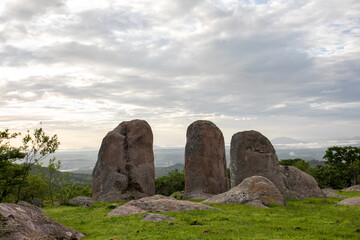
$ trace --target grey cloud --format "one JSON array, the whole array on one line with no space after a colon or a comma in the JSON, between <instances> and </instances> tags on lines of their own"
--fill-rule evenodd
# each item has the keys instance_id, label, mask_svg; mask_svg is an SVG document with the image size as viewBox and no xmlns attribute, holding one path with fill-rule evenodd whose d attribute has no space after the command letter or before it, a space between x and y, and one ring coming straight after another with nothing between
<instances>
[{"instance_id":1,"label":"grey cloud","mask_svg":"<svg viewBox=\"0 0 360 240\"><path fill-rule=\"evenodd\" d=\"M65 0L13 0L15 1L10 1L6 6L5 12L7 17L13 19L24 20L28 20L32 18L33 16L44 13L50 9L59 8L64 6L64 4Z\"/></svg>"}]
</instances>

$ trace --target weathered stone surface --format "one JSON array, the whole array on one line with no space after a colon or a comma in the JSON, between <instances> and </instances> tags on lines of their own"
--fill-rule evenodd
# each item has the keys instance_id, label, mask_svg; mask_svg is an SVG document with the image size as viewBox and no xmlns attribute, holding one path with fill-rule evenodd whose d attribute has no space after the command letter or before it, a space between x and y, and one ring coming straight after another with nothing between
<instances>
[{"instance_id":1,"label":"weathered stone surface","mask_svg":"<svg viewBox=\"0 0 360 240\"><path fill-rule=\"evenodd\" d=\"M106 135L103 140L100 148L96 165L93 171L93 196L96 200L103 201L126 200L137 199L146 196L150 196L155 194L155 182L154 184L155 174L153 148L153 136L151 128L147 122L142 120L124 121L117 127Z\"/></svg>"},{"instance_id":2,"label":"weathered stone surface","mask_svg":"<svg viewBox=\"0 0 360 240\"><path fill-rule=\"evenodd\" d=\"M46 212L46 211L32 204L25 201L20 201L19 200L18 205L28 208L29 208L39 213L41 213Z\"/></svg>"},{"instance_id":3,"label":"weathered stone surface","mask_svg":"<svg viewBox=\"0 0 360 240\"><path fill-rule=\"evenodd\" d=\"M165 215L152 213L147 213L139 220L144 221L150 221L154 222L165 221L174 221L175 219L171 217Z\"/></svg>"},{"instance_id":4,"label":"weathered stone surface","mask_svg":"<svg viewBox=\"0 0 360 240\"><path fill-rule=\"evenodd\" d=\"M107 216L125 216L130 215L147 212L164 212L192 210L215 210L215 208L199 203L181 200L177 200L173 198L160 195L157 195L149 197L145 197L141 199L131 201L123 205L118 207L110 212Z\"/></svg>"},{"instance_id":5,"label":"weathered stone surface","mask_svg":"<svg viewBox=\"0 0 360 240\"><path fill-rule=\"evenodd\" d=\"M79 206L88 207L95 203L97 203L95 202L97 201L92 198L85 196L78 196L69 200L69 205L75 206Z\"/></svg>"},{"instance_id":6,"label":"weathered stone surface","mask_svg":"<svg viewBox=\"0 0 360 240\"><path fill-rule=\"evenodd\" d=\"M228 184L226 166L225 148L223 135L220 129L212 122L203 120L199 120L194 122L188 127L186 137L187 137L187 141L185 149L185 168L184 172L185 176L185 186L184 199L205 199L215 194L221 193L228 190Z\"/></svg>"},{"instance_id":7,"label":"weathered stone surface","mask_svg":"<svg viewBox=\"0 0 360 240\"><path fill-rule=\"evenodd\" d=\"M220 203L241 204L245 204L258 207L265 207L271 204L282 205L287 205L287 202L282 194L270 180L264 177L260 176L253 176L245 179L242 183L226 192L221 194L216 195L204 201L206 203Z\"/></svg>"},{"instance_id":8,"label":"weathered stone surface","mask_svg":"<svg viewBox=\"0 0 360 240\"><path fill-rule=\"evenodd\" d=\"M336 203L339 205L352 206L359 206L360 204L360 197L351 197L353 198L349 198L339 201L341 202Z\"/></svg>"},{"instance_id":9,"label":"weathered stone surface","mask_svg":"<svg viewBox=\"0 0 360 240\"><path fill-rule=\"evenodd\" d=\"M351 186L342 190L343 191L347 192L350 191L360 191L360 185L355 185Z\"/></svg>"},{"instance_id":10,"label":"weathered stone surface","mask_svg":"<svg viewBox=\"0 0 360 240\"><path fill-rule=\"evenodd\" d=\"M252 176L262 176L267 178L288 198L287 192L281 174L277 156L274 148L269 140L259 132L253 130L240 132L233 135L231 141L230 158L231 186L233 187L238 185L245 179Z\"/></svg>"},{"instance_id":11,"label":"weathered stone surface","mask_svg":"<svg viewBox=\"0 0 360 240\"><path fill-rule=\"evenodd\" d=\"M324 188L326 189L322 189L323 193L328 197L340 197L338 198L345 197L336 193L338 191L330 188Z\"/></svg>"},{"instance_id":12,"label":"weathered stone surface","mask_svg":"<svg viewBox=\"0 0 360 240\"><path fill-rule=\"evenodd\" d=\"M315 179L310 175L302 171L295 167L291 166L282 166L281 164L280 168L282 175L283 173L283 178L285 186L288 190L288 198L297 199L302 199L307 197L322 198L326 198L326 196L323 192L319 187Z\"/></svg>"},{"instance_id":13,"label":"weathered stone surface","mask_svg":"<svg viewBox=\"0 0 360 240\"><path fill-rule=\"evenodd\" d=\"M52 220L50 218L30 209L17 204L7 203L2 203L0 206L0 239L3 240L26 239L62 239L71 240L80 239L85 236L81 233L73 229L64 226L59 223Z\"/></svg>"}]
</instances>

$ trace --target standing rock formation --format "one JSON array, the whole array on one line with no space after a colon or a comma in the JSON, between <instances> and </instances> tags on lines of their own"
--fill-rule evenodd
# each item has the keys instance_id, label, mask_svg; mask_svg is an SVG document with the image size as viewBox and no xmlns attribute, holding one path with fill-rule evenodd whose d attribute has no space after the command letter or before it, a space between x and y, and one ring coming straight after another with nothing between
<instances>
[{"instance_id":1,"label":"standing rock formation","mask_svg":"<svg viewBox=\"0 0 360 240\"><path fill-rule=\"evenodd\" d=\"M223 135L220 129L213 122L202 120L198 120L190 125L187 130L187 141L185 149L185 188L184 199L205 199L215 194L219 194L228 190L228 183L226 167L225 147Z\"/></svg>"},{"instance_id":2,"label":"standing rock formation","mask_svg":"<svg viewBox=\"0 0 360 240\"><path fill-rule=\"evenodd\" d=\"M153 136L151 128L147 122L142 120L123 121L118 127L117 127L106 135L103 140L98 155L98 159L95 167L93 171L93 197L100 201L109 201L137 199L142 197L155 195L155 182L154 184L155 174L153 148Z\"/></svg>"},{"instance_id":3,"label":"standing rock formation","mask_svg":"<svg viewBox=\"0 0 360 240\"><path fill-rule=\"evenodd\" d=\"M231 186L234 187L240 184L245 179L252 176L262 176L267 178L288 198L287 190L285 187L280 169L277 156L274 148L269 140L259 132L251 130L252 131L247 131L239 132L233 135L231 140L230 159L231 182Z\"/></svg>"}]
</instances>

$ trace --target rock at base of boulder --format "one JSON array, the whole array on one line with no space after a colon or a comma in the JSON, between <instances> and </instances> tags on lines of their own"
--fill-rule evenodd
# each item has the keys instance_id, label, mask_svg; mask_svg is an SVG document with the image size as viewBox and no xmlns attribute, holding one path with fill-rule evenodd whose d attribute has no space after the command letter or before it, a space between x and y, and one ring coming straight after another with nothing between
<instances>
[{"instance_id":1,"label":"rock at base of boulder","mask_svg":"<svg viewBox=\"0 0 360 240\"><path fill-rule=\"evenodd\" d=\"M58 239L71 240L80 239L85 236L81 233L73 229L64 226L59 223L52 220L50 218L30 209L17 204L7 203L0 203L0 232L1 240L28 239Z\"/></svg>"},{"instance_id":2,"label":"rock at base of boulder","mask_svg":"<svg viewBox=\"0 0 360 240\"><path fill-rule=\"evenodd\" d=\"M348 192L351 191L360 191L360 185L353 185L353 186L343 189L342 191Z\"/></svg>"},{"instance_id":3,"label":"rock at base of boulder","mask_svg":"<svg viewBox=\"0 0 360 240\"><path fill-rule=\"evenodd\" d=\"M320 198L326 198L326 196L320 188L317 183L314 177L302 171L295 167L291 166L286 166L280 165L280 170L283 175L283 179L287 192L285 195L285 197L293 199L303 199L307 197Z\"/></svg>"},{"instance_id":4,"label":"rock at base of boulder","mask_svg":"<svg viewBox=\"0 0 360 240\"><path fill-rule=\"evenodd\" d=\"M18 205L29 208L39 213L41 213L46 212L46 211L36 206L31 204L28 202L24 201L20 201L19 203L18 201Z\"/></svg>"},{"instance_id":5,"label":"rock at base of boulder","mask_svg":"<svg viewBox=\"0 0 360 240\"><path fill-rule=\"evenodd\" d=\"M33 198L25 200L27 202L38 207L45 207L46 205L41 199L37 198Z\"/></svg>"},{"instance_id":6,"label":"rock at base of boulder","mask_svg":"<svg viewBox=\"0 0 360 240\"><path fill-rule=\"evenodd\" d=\"M337 198L345 197L336 193L338 191L330 188L324 188L326 189L322 189L323 193L328 197L339 197Z\"/></svg>"},{"instance_id":7,"label":"rock at base of boulder","mask_svg":"<svg viewBox=\"0 0 360 240\"><path fill-rule=\"evenodd\" d=\"M75 206L79 206L88 207L97 202L97 201L90 197L84 196L78 196L69 200L69 205Z\"/></svg>"},{"instance_id":8,"label":"rock at base of boulder","mask_svg":"<svg viewBox=\"0 0 360 240\"><path fill-rule=\"evenodd\" d=\"M348 198L340 201L340 202L337 203L337 205L353 206L359 206L360 204L360 197L351 197L353 198Z\"/></svg>"},{"instance_id":9,"label":"rock at base of boulder","mask_svg":"<svg viewBox=\"0 0 360 240\"><path fill-rule=\"evenodd\" d=\"M260 176L254 176L247 178L237 186L224 193L216 195L204 201L206 203L220 203L241 204L245 204L258 207L265 207L271 204L282 205L287 205L287 202L282 194L270 180L264 177Z\"/></svg>"},{"instance_id":10,"label":"rock at base of boulder","mask_svg":"<svg viewBox=\"0 0 360 240\"><path fill-rule=\"evenodd\" d=\"M144 221L150 221L154 222L165 221L174 221L175 219L171 217L165 215L152 213L147 213L139 220Z\"/></svg>"},{"instance_id":11,"label":"rock at base of boulder","mask_svg":"<svg viewBox=\"0 0 360 240\"><path fill-rule=\"evenodd\" d=\"M203 204L187 201L181 200L177 200L173 198L160 195L153 195L155 196L141 198L141 199L131 201L123 205L118 207L110 212L107 216L126 216L140 213L149 212L165 212L178 211L201 210L216 210L218 209Z\"/></svg>"}]
</instances>

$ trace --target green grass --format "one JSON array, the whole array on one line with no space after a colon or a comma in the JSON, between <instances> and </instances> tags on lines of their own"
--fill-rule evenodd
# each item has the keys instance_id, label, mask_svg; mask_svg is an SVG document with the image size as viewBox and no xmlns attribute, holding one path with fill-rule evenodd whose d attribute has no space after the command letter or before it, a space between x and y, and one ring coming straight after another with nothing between
<instances>
[{"instance_id":1,"label":"green grass","mask_svg":"<svg viewBox=\"0 0 360 240\"><path fill-rule=\"evenodd\" d=\"M47 207L45 214L53 219L86 235L85 240L92 239L177 239L325 239L360 239L360 212L360 207L342 206L334 205L339 199L335 198L321 199L311 199L301 200L288 200L288 206L284 207L278 206L272 206L266 210L244 205L222 204L208 204L222 210L214 211L209 210L199 211L168 212L163 214L176 218L172 225L169 221L158 223L139 221L143 214L121 217L105 217L114 207L114 203L97 203L90 208L65 206L59 207ZM360 196L360 192L340 192L346 197Z\"/></svg>"}]
</instances>

